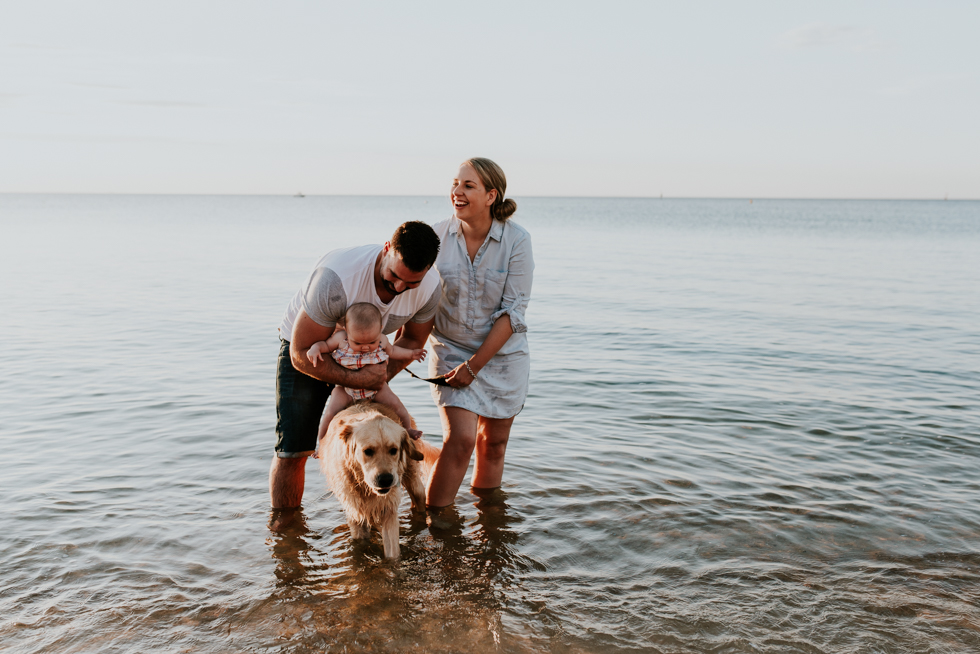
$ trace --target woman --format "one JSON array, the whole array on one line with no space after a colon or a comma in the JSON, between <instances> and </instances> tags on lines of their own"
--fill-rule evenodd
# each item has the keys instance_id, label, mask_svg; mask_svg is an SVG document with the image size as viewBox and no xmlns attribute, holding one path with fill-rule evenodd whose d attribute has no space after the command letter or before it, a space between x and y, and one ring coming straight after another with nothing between
<instances>
[{"instance_id":1,"label":"woman","mask_svg":"<svg viewBox=\"0 0 980 654\"><path fill-rule=\"evenodd\" d=\"M441 276L443 294L430 339L433 355L430 361L430 374L445 376L449 386L432 386L433 396L441 414L444 433L444 448L432 471L427 491L427 504L432 507L451 505L466 473L474 448L477 454L471 485L476 489L493 489L501 484L506 449L513 420L523 407L528 388L529 360L525 314L532 284L533 262L530 237L524 229L508 220L516 209L516 202L504 198L507 180L499 166L488 159L475 158L462 163L450 189L455 217L433 226L442 244L435 264Z\"/></svg>"}]
</instances>

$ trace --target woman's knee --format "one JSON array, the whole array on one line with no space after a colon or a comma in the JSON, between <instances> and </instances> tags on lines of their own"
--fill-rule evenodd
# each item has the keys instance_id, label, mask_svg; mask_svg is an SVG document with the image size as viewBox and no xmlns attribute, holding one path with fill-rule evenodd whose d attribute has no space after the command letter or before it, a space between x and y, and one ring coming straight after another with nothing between
<instances>
[{"instance_id":1,"label":"woman's knee","mask_svg":"<svg viewBox=\"0 0 980 654\"><path fill-rule=\"evenodd\" d=\"M510 429L510 422L504 425L481 424L477 441L477 446L479 454L483 457L491 460L504 458L509 439Z\"/></svg>"},{"instance_id":2,"label":"woman's knee","mask_svg":"<svg viewBox=\"0 0 980 654\"><path fill-rule=\"evenodd\" d=\"M481 439L478 445L480 456L488 460L499 460L504 458L505 456L508 439Z\"/></svg>"},{"instance_id":3,"label":"woman's knee","mask_svg":"<svg viewBox=\"0 0 980 654\"><path fill-rule=\"evenodd\" d=\"M451 433L444 443L443 452L440 456L440 458L444 457L448 454L456 458L468 461L474 450L477 440L475 434L456 432L458 433Z\"/></svg>"},{"instance_id":4,"label":"woman's knee","mask_svg":"<svg viewBox=\"0 0 980 654\"><path fill-rule=\"evenodd\" d=\"M451 460L455 466L467 466L477 443L478 417L473 413L463 409L454 407L443 407L441 410L443 427L445 436L443 446L443 450L440 459Z\"/></svg>"}]
</instances>

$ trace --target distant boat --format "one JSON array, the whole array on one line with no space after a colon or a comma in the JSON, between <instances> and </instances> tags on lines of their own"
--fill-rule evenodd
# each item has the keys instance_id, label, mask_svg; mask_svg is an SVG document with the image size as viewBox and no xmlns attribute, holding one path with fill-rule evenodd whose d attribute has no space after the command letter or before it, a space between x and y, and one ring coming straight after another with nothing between
<instances>
[{"instance_id":1,"label":"distant boat","mask_svg":"<svg viewBox=\"0 0 980 654\"><path fill-rule=\"evenodd\" d=\"M305 195L303 193L299 192L297 192L294 197L301 198L305 197Z\"/></svg>"}]
</instances>

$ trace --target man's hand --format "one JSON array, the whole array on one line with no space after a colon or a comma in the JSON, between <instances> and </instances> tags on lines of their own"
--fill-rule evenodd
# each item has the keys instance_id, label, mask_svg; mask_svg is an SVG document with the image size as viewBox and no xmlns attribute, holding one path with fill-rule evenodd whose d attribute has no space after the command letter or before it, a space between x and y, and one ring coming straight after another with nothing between
<instances>
[{"instance_id":1,"label":"man's hand","mask_svg":"<svg viewBox=\"0 0 980 654\"><path fill-rule=\"evenodd\" d=\"M369 364L357 370L351 370L341 367L342 370L345 370L350 381L349 383L340 383L340 385L349 388L353 388L373 390L380 390L388 378L386 362L385 363Z\"/></svg>"}]
</instances>

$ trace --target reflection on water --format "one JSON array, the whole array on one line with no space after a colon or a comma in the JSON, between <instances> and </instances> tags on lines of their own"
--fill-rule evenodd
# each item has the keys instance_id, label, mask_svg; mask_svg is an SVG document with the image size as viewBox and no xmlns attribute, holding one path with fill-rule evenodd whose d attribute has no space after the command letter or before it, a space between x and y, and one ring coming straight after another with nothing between
<instances>
[{"instance_id":1,"label":"reflection on water","mask_svg":"<svg viewBox=\"0 0 980 654\"><path fill-rule=\"evenodd\" d=\"M314 651L332 643L345 643L362 651L396 651L403 648L421 647L425 651L534 651L531 641L502 627L509 613L522 609L507 597L527 570L543 568L517 551L518 535L511 527L519 518L508 509L506 492L497 489L489 491L473 490L478 500L471 504L476 518L468 520L456 505L431 511L426 518L406 511L401 523L402 556L399 562L385 561L379 533L373 532L371 541L351 540L346 525L337 526L326 540L308 526L302 511L272 511L269 523L277 527L268 540L278 580L269 599L269 608L278 614L278 639L289 643L290 652ZM535 612L544 610L543 602L532 603Z\"/></svg>"},{"instance_id":2,"label":"reflection on water","mask_svg":"<svg viewBox=\"0 0 980 654\"><path fill-rule=\"evenodd\" d=\"M308 528L306 517L301 508L295 509L271 509L269 527L273 533L268 541L271 546L272 554L277 563L275 574L277 580L276 589L301 588L313 582L309 569L313 564L312 552L310 542L320 537Z\"/></svg>"}]
</instances>

